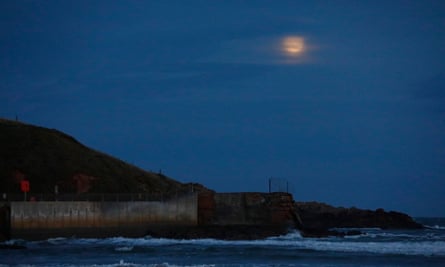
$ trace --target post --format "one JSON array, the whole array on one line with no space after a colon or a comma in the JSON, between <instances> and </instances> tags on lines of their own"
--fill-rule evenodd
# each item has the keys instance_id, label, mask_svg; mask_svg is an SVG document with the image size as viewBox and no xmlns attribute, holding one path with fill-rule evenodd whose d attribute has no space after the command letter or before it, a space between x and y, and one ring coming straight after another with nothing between
<instances>
[{"instance_id":1,"label":"post","mask_svg":"<svg viewBox=\"0 0 445 267\"><path fill-rule=\"evenodd\" d=\"M54 189L55 197L55 201L59 200L58 199L57 195L58 197L58 185L55 185Z\"/></svg>"}]
</instances>

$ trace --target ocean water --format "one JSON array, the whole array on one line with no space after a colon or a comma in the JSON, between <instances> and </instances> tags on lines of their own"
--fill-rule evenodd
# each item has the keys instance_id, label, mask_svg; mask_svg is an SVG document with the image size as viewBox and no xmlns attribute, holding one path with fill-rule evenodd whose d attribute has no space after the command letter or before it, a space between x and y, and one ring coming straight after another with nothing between
<instances>
[{"instance_id":1,"label":"ocean water","mask_svg":"<svg viewBox=\"0 0 445 267\"><path fill-rule=\"evenodd\" d=\"M302 238L298 232L291 232L287 235L260 240L250 241L227 241L211 239L184 240L162 239L146 237L142 238L127 238L119 237L100 239L59 238L37 241L13 240L8 243L24 244L27 248L22 250L0 250L0 267L9 266L94 266L98 267L113 266L151 266L155 267L182 266L445 266L445 218L421 218L417 220L429 227L421 230L396 230L362 229L363 235L340 238L335 237L325 238Z\"/></svg>"}]
</instances>

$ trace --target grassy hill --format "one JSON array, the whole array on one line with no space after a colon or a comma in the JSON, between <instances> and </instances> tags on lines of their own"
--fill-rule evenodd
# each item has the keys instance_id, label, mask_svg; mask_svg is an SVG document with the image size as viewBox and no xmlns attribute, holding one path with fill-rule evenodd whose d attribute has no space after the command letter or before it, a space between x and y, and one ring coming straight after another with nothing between
<instances>
[{"instance_id":1,"label":"grassy hill","mask_svg":"<svg viewBox=\"0 0 445 267\"><path fill-rule=\"evenodd\" d=\"M25 178L31 182L31 193L53 193L56 184L60 193L82 193L86 192L95 193L173 193L185 190L188 186L163 175L145 171L105 154L91 149L83 145L72 137L57 130L34 126L10 120L0 119L0 193L20 193L19 181Z\"/></svg>"}]
</instances>

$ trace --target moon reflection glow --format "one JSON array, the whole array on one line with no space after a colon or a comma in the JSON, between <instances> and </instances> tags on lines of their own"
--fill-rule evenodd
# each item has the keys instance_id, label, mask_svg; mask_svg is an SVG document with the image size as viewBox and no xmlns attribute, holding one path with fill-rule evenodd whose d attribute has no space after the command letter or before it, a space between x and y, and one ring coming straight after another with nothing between
<instances>
[{"instance_id":1,"label":"moon reflection glow","mask_svg":"<svg viewBox=\"0 0 445 267\"><path fill-rule=\"evenodd\" d=\"M282 49L287 55L294 56L298 56L302 54L305 50L305 45L304 38L300 37L296 37L295 36L291 37L287 37L283 38L282 43Z\"/></svg>"}]
</instances>

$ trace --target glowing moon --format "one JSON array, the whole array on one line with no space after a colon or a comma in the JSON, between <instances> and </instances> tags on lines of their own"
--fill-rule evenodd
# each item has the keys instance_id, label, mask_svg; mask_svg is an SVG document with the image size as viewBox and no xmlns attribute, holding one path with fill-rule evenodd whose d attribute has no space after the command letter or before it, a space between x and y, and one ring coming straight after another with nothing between
<instances>
[{"instance_id":1,"label":"glowing moon","mask_svg":"<svg viewBox=\"0 0 445 267\"><path fill-rule=\"evenodd\" d=\"M303 53L305 49L305 47L304 38L300 37L287 37L282 40L282 50L287 54L293 56L297 56Z\"/></svg>"}]
</instances>

